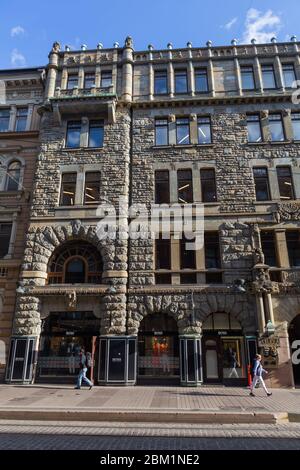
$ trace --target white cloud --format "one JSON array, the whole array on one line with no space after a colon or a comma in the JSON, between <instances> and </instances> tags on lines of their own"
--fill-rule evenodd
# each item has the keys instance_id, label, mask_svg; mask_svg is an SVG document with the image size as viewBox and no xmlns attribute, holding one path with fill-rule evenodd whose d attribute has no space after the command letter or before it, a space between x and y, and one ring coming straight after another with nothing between
<instances>
[{"instance_id":1,"label":"white cloud","mask_svg":"<svg viewBox=\"0 0 300 470\"><path fill-rule=\"evenodd\" d=\"M11 53L11 64L16 67L22 67L26 65L26 60L24 55L17 50L19 49L13 49Z\"/></svg>"},{"instance_id":2,"label":"white cloud","mask_svg":"<svg viewBox=\"0 0 300 470\"><path fill-rule=\"evenodd\" d=\"M233 18L232 18L229 22L224 25L224 28L228 30L230 30L235 23L236 23L238 19L239 18L235 17Z\"/></svg>"},{"instance_id":3,"label":"white cloud","mask_svg":"<svg viewBox=\"0 0 300 470\"><path fill-rule=\"evenodd\" d=\"M22 26L18 25L18 26L13 27L10 32L11 37L13 37L25 34L25 30Z\"/></svg>"},{"instance_id":4,"label":"white cloud","mask_svg":"<svg viewBox=\"0 0 300 470\"><path fill-rule=\"evenodd\" d=\"M262 43L269 42L272 37L276 35L279 30L282 26L282 21L279 15L274 14L272 10L268 10L264 13L258 10L252 8L248 10L245 23L245 30L243 36L242 43L250 43L251 39L255 38L257 42Z\"/></svg>"}]
</instances>

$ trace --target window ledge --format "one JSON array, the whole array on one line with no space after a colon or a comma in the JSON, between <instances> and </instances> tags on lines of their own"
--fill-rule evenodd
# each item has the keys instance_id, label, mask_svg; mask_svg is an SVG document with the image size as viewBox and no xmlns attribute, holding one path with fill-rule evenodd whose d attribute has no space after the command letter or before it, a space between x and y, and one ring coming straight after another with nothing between
<instances>
[{"instance_id":1,"label":"window ledge","mask_svg":"<svg viewBox=\"0 0 300 470\"><path fill-rule=\"evenodd\" d=\"M64 147L60 150L68 152L73 152L90 151L97 151L102 150L105 148L103 147L78 147L74 148Z\"/></svg>"},{"instance_id":2,"label":"window ledge","mask_svg":"<svg viewBox=\"0 0 300 470\"><path fill-rule=\"evenodd\" d=\"M10 131L6 131L0 132L0 139L5 139L13 137L13 138L24 137L38 137L39 133L39 131L38 130L20 131L14 131L8 130Z\"/></svg>"},{"instance_id":3,"label":"window ledge","mask_svg":"<svg viewBox=\"0 0 300 470\"><path fill-rule=\"evenodd\" d=\"M293 141L289 140L286 140L282 141L272 141L254 142L247 142L246 145L251 146L258 146L275 145L284 145L293 143ZM299 142L300 144L300 141L298 141Z\"/></svg>"}]
</instances>

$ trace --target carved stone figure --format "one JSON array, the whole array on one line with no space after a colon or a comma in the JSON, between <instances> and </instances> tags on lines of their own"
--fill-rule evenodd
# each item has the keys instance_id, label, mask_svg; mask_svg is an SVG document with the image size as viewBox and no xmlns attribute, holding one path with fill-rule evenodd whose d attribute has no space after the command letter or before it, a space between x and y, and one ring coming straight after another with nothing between
<instances>
[{"instance_id":1,"label":"carved stone figure","mask_svg":"<svg viewBox=\"0 0 300 470\"><path fill-rule=\"evenodd\" d=\"M72 291L67 293L66 294L66 306L68 310L72 310L76 309L77 303L77 295L75 290Z\"/></svg>"},{"instance_id":2,"label":"carved stone figure","mask_svg":"<svg viewBox=\"0 0 300 470\"><path fill-rule=\"evenodd\" d=\"M52 48L52 52L58 53L61 49L61 46L59 42L54 42Z\"/></svg>"},{"instance_id":3,"label":"carved stone figure","mask_svg":"<svg viewBox=\"0 0 300 470\"><path fill-rule=\"evenodd\" d=\"M127 47L132 48L133 46L133 40L131 36L127 36L125 40L125 47Z\"/></svg>"}]
</instances>

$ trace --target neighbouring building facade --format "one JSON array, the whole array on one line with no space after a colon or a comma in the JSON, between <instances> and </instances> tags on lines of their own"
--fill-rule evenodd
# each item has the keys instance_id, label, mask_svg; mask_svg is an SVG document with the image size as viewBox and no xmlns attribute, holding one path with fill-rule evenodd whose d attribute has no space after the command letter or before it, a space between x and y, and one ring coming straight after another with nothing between
<instances>
[{"instance_id":1,"label":"neighbouring building facade","mask_svg":"<svg viewBox=\"0 0 300 470\"><path fill-rule=\"evenodd\" d=\"M28 228L32 189L36 160L38 153L39 143L38 139L40 118L36 109L42 104L44 92L43 84L44 80L42 69L23 69L21 70L6 70L0 71L0 206L0 343L0 380L3 381L5 372L5 352L9 347L15 308L17 283L19 278L20 267L23 261L25 237Z\"/></svg>"},{"instance_id":2,"label":"neighbouring building facade","mask_svg":"<svg viewBox=\"0 0 300 470\"><path fill-rule=\"evenodd\" d=\"M190 43L183 49L156 50L150 45L147 51L135 51L129 36L123 46L105 50L100 43L96 50L62 51L58 42L53 44L46 69L45 92L38 110L40 118L39 148L23 262L19 278L6 378L6 382L19 382L73 380L78 372L80 347L85 347L92 355L91 377L99 384L178 383L189 386L205 383L248 384L248 367L257 351L262 353L265 366L269 371L269 385L291 387L300 381L300 366L291 362L295 346L300 337L300 151L300 109L294 87L300 78L300 45L294 37L286 43L238 45L234 40L231 46L196 48ZM179 210L190 207L192 216L192 230L196 228L197 210L204 207L204 245L196 250L188 250L188 236L181 238L176 218L171 210L170 237L159 224L156 239L151 236L146 217L154 204L161 204L160 211L165 217L174 203ZM114 215L118 215L119 223L114 236L102 236L110 230ZM139 236L126 237L129 221Z\"/></svg>"}]
</instances>

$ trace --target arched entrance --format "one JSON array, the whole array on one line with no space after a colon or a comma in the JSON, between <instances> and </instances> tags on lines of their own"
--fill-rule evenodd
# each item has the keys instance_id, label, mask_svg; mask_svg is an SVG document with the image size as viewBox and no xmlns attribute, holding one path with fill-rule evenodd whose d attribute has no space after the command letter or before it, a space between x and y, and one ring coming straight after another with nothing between
<instances>
[{"instance_id":1,"label":"arched entrance","mask_svg":"<svg viewBox=\"0 0 300 470\"><path fill-rule=\"evenodd\" d=\"M300 386L300 355L299 351L300 345L300 314L298 314L293 320L290 324L289 329L289 337L292 357L292 361L294 378L295 385Z\"/></svg>"},{"instance_id":2,"label":"arched entrance","mask_svg":"<svg viewBox=\"0 0 300 470\"><path fill-rule=\"evenodd\" d=\"M245 339L243 333L241 325L238 320L228 313L218 312L209 315L203 323L202 327L203 333L203 362L204 382L209 383L223 383L227 385L242 385L246 384L247 376L247 366L249 353Z\"/></svg>"},{"instance_id":3,"label":"arched entrance","mask_svg":"<svg viewBox=\"0 0 300 470\"><path fill-rule=\"evenodd\" d=\"M179 346L178 329L176 321L171 317L166 314L160 313L148 315L141 321L138 337L138 383L164 384L165 383L179 383L180 376L179 353Z\"/></svg>"}]
</instances>

